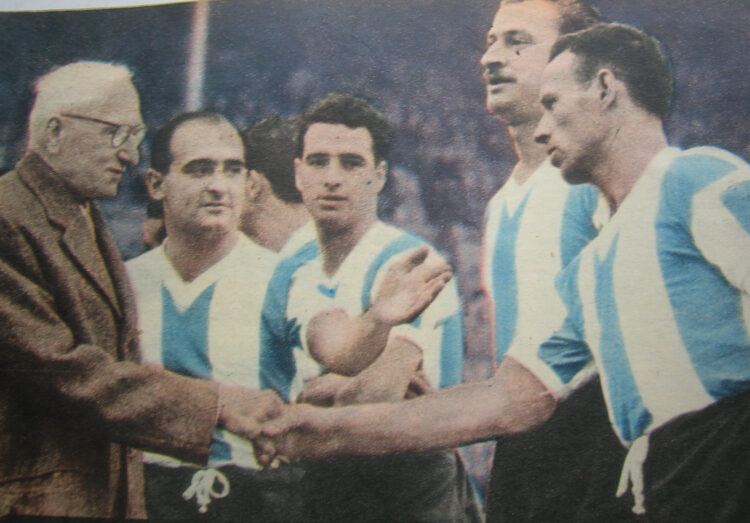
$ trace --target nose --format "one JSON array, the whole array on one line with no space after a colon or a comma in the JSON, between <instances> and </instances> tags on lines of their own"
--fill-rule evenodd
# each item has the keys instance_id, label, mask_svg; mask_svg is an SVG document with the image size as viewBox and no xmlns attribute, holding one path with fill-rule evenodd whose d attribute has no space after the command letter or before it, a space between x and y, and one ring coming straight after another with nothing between
<instances>
[{"instance_id":1,"label":"nose","mask_svg":"<svg viewBox=\"0 0 750 523\"><path fill-rule=\"evenodd\" d=\"M501 43L498 40L488 45L480 60L480 64L483 69L499 69L505 66L507 61L506 55L503 51Z\"/></svg>"},{"instance_id":2,"label":"nose","mask_svg":"<svg viewBox=\"0 0 750 523\"><path fill-rule=\"evenodd\" d=\"M551 133L548 113L545 111L536 128L534 134L534 138L535 142L541 144L545 145L549 143Z\"/></svg>"},{"instance_id":3,"label":"nose","mask_svg":"<svg viewBox=\"0 0 750 523\"><path fill-rule=\"evenodd\" d=\"M338 162L332 162L325 171L323 178L323 183L327 190L331 190L337 188L342 185L343 169L339 166Z\"/></svg>"},{"instance_id":4,"label":"nose","mask_svg":"<svg viewBox=\"0 0 750 523\"><path fill-rule=\"evenodd\" d=\"M132 167L138 164L139 160L139 148L138 144L132 143L132 140L127 140L123 145L118 148L117 153L117 157L120 162L127 166Z\"/></svg>"},{"instance_id":5,"label":"nose","mask_svg":"<svg viewBox=\"0 0 750 523\"><path fill-rule=\"evenodd\" d=\"M213 195L220 197L228 192L228 178L222 170L216 169L212 175L207 178L206 186L206 190Z\"/></svg>"}]
</instances>

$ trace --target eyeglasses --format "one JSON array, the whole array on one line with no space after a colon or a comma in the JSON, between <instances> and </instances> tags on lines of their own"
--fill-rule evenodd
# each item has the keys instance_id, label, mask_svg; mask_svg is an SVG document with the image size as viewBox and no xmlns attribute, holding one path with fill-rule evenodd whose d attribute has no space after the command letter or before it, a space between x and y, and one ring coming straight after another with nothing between
<instances>
[{"instance_id":1,"label":"eyeglasses","mask_svg":"<svg viewBox=\"0 0 750 523\"><path fill-rule=\"evenodd\" d=\"M124 124L119 124L96 118L66 113L60 115L65 117L93 122L109 126L114 129L111 135L111 144L113 148L117 148L123 145L131 137L135 140L135 144L139 145L145 136L146 132L145 127L138 125L133 126Z\"/></svg>"}]
</instances>

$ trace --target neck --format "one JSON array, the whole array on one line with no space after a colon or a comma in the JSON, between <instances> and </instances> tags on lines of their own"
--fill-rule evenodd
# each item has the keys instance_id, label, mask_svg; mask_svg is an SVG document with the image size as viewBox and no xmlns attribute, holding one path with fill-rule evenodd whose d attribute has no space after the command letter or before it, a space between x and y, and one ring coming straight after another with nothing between
<instances>
[{"instance_id":1,"label":"neck","mask_svg":"<svg viewBox=\"0 0 750 523\"><path fill-rule=\"evenodd\" d=\"M294 232L310 220L310 216L303 204L292 204L273 198L269 198L264 202L251 205L252 209L247 211L243 216L241 230L260 245L275 251L279 252Z\"/></svg>"},{"instance_id":2,"label":"neck","mask_svg":"<svg viewBox=\"0 0 750 523\"><path fill-rule=\"evenodd\" d=\"M535 121L508 127L508 131L513 143L515 151L519 161L515 166L512 172L511 176L517 183L522 184L531 176L542 163L546 157L545 147L534 140L534 132L538 122Z\"/></svg>"},{"instance_id":3,"label":"neck","mask_svg":"<svg viewBox=\"0 0 750 523\"><path fill-rule=\"evenodd\" d=\"M227 255L236 244L239 238L239 231L220 234L215 232L196 235L194 232L190 234L184 234L180 231L172 231L168 230L164 246L167 257L184 282L192 281Z\"/></svg>"},{"instance_id":4,"label":"neck","mask_svg":"<svg viewBox=\"0 0 750 523\"><path fill-rule=\"evenodd\" d=\"M593 183L598 186L608 203L613 215L643 175L647 166L656 155L668 145L661 122L658 118L645 114L633 118L613 130L605 145L605 159L602 166L592 177Z\"/></svg>"},{"instance_id":5,"label":"neck","mask_svg":"<svg viewBox=\"0 0 750 523\"><path fill-rule=\"evenodd\" d=\"M370 228L377 220L374 216L373 218L359 222L353 226L342 229L332 230L327 228L319 223L316 224L318 239L321 249L321 255L323 259L323 267L325 274L329 277L336 273L339 268L348 255L354 248Z\"/></svg>"}]
</instances>

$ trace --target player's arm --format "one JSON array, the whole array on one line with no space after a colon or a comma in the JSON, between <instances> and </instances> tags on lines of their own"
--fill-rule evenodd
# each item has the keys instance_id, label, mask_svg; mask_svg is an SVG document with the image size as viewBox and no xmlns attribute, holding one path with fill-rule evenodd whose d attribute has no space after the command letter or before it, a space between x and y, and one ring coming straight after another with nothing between
<instances>
[{"instance_id":1,"label":"player's arm","mask_svg":"<svg viewBox=\"0 0 750 523\"><path fill-rule=\"evenodd\" d=\"M349 377L334 373L327 373L308 381L297 400L302 403L308 403L321 406L343 405L395 401L401 400L406 396L412 382L417 386L422 383L417 374L422 360L421 350L415 344L404 338L394 336L389 339L384 350L373 364L355 376Z\"/></svg>"},{"instance_id":2,"label":"player's arm","mask_svg":"<svg viewBox=\"0 0 750 523\"><path fill-rule=\"evenodd\" d=\"M371 455L398 452L414 452L453 447L502 435L525 431L542 423L550 417L556 406L556 400L537 377L511 357L506 357L493 378L485 381L460 385L407 401L325 409L304 405L289 406L282 416L263 426L262 435L270 439L260 443L266 450L274 448L277 453L290 457L320 457L332 455Z\"/></svg>"},{"instance_id":3,"label":"player's arm","mask_svg":"<svg viewBox=\"0 0 750 523\"><path fill-rule=\"evenodd\" d=\"M419 315L437 296L451 277L450 266L436 256L429 257L429 248L425 246L410 250L388 268L371 305L365 312L356 317L351 317L342 310L329 310L316 314L311 320L307 330L307 342L311 355L328 369L333 372L347 376L354 376L371 365L386 347L392 327L411 321Z\"/></svg>"}]
</instances>

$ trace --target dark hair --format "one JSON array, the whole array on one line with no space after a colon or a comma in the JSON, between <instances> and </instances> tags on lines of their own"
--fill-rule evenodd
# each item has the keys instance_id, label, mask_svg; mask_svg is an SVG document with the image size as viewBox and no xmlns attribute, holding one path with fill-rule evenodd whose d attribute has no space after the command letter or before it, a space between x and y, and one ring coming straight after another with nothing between
<instances>
[{"instance_id":1,"label":"dark hair","mask_svg":"<svg viewBox=\"0 0 750 523\"><path fill-rule=\"evenodd\" d=\"M600 12L586 0L544 0L556 5L560 11L560 24L559 31L561 35L567 34L582 30L592 26L600 22L601 18ZM529 0L502 0L501 5L521 3Z\"/></svg>"},{"instance_id":2,"label":"dark hair","mask_svg":"<svg viewBox=\"0 0 750 523\"><path fill-rule=\"evenodd\" d=\"M168 172L173 159L170 146L173 135L180 126L188 122L196 120L205 120L215 123L225 122L229 123L227 119L221 114L207 111L193 111L183 113L175 116L154 132L151 142L151 167L158 172L165 174Z\"/></svg>"},{"instance_id":3,"label":"dark hair","mask_svg":"<svg viewBox=\"0 0 750 523\"><path fill-rule=\"evenodd\" d=\"M660 45L654 38L635 28L620 24L599 24L588 29L561 37L551 49L550 61L565 51L570 51L578 57L579 62L575 72L577 80L582 83L590 82L601 68L611 69L617 78L624 82L630 96L638 106L664 120L669 112L673 87L670 64Z\"/></svg>"},{"instance_id":4,"label":"dark hair","mask_svg":"<svg viewBox=\"0 0 750 523\"><path fill-rule=\"evenodd\" d=\"M304 143L304 137L309 127L315 123L341 124L353 129L363 127L368 130L373 142L373 151L375 163L379 163L387 157L392 137L392 132L390 126L381 113L365 100L349 95L332 93L313 103L303 114L301 118L297 147L297 157L302 158Z\"/></svg>"},{"instance_id":5,"label":"dark hair","mask_svg":"<svg viewBox=\"0 0 750 523\"><path fill-rule=\"evenodd\" d=\"M295 185L294 162L296 148L298 123L297 119L291 118L284 119L276 116L258 121L241 133L245 151L245 160L248 169L258 171L269 181L273 192L279 199L289 203L302 203L302 198Z\"/></svg>"}]
</instances>

